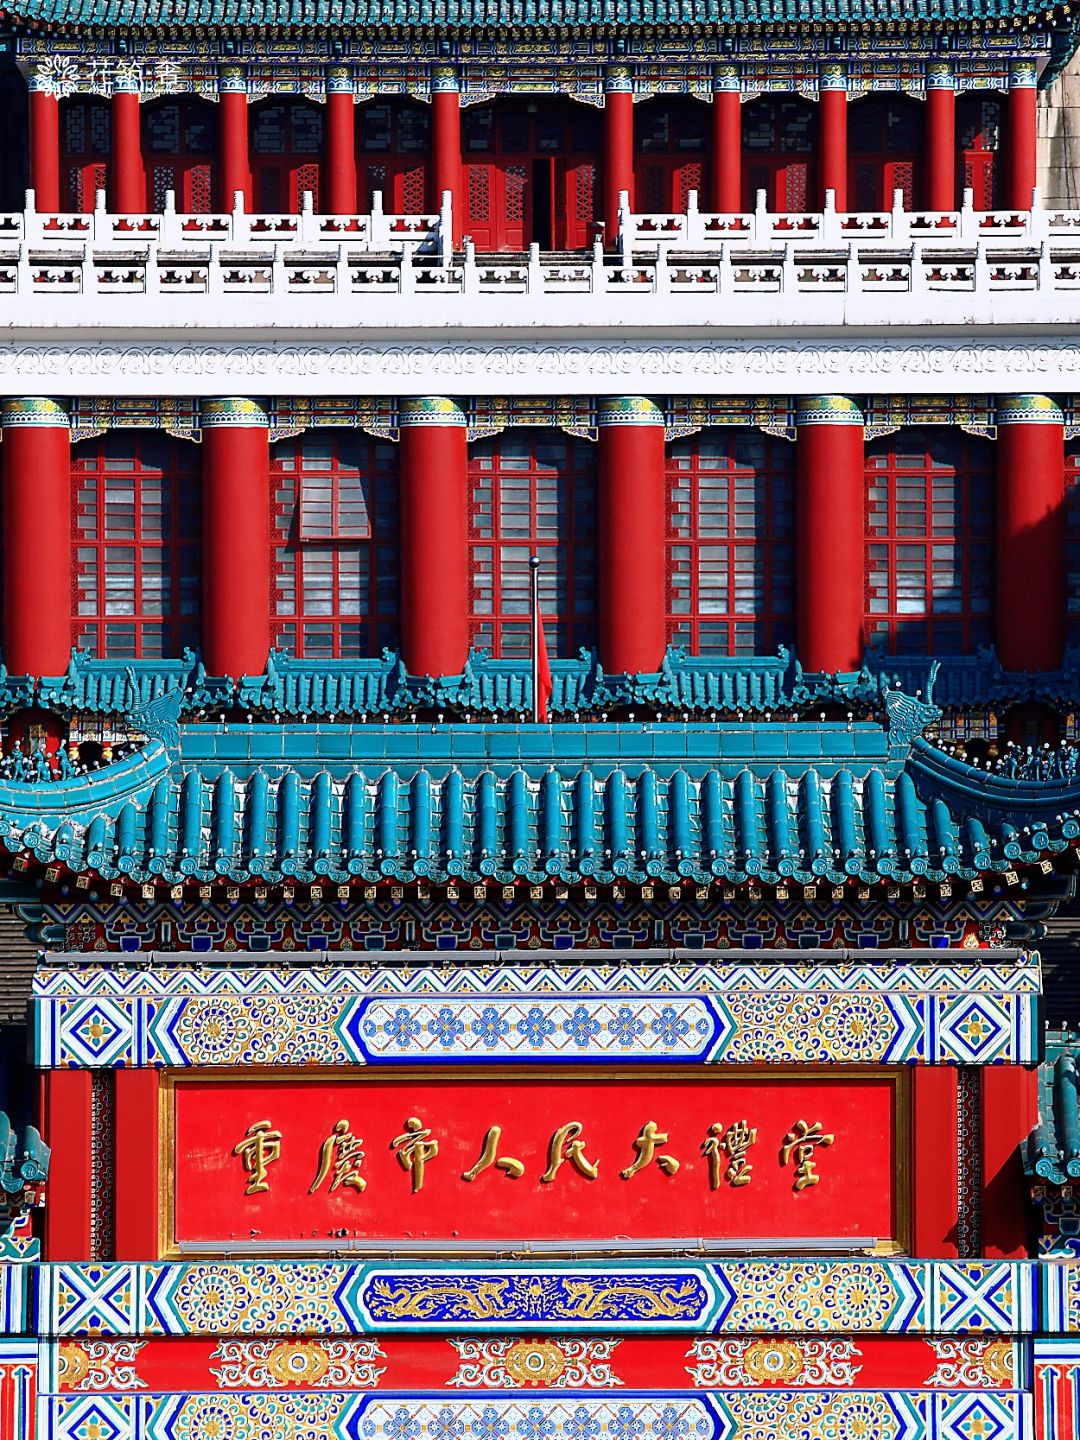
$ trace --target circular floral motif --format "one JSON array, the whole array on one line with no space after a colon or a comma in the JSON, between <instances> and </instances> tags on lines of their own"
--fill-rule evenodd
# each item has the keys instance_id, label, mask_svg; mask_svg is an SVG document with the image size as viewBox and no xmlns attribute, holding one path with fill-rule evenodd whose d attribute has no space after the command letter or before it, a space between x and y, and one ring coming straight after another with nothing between
<instances>
[{"instance_id":1,"label":"circular floral motif","mask_svg":"<svg viewBox=\"0 0 1080 1440\"><path fill-rule=\"evenodd\" d=\"M892 1434L895 1421L886 1396L871 1394L838 1394L827 1403L820 1424L821 1440L879 1440L880 1436Z\"/></svg>"},{"instance_id":2,"label":"circular floral motif","mask_svg":"<svg viewBox=\"0 0 1080 1440\"><path fill-rule=\"evenodd\" d=\"M223 1330L227 1333L242 1322L249 1321L254 1296L238 1270L219 1267L212 1269L197 1265L186 1272L175 1293L174 1302L177 1313L184 1321L186 1326L197 1333Z\"/></svg>"},{"instance_id":3,"label":"circular floral motif","mask_svg":"<svg viewBox=\"0 0 1080 1440\"><path fill-rule=\"evenodd\" d=\"M191 1063L214 1064L238 1063L243 1051L253 1038L253 1031L244 1008L234 1000L211 1001L191 999L185 1002L175 1028L176 1037L180 1047Z\"/></svg>"},{"instance_id":4,"label":"circular floral motif","mask_svg":"<svg viewBox=\"0 0 1080 1440\"><path fill-rule=\"evenodd\" d=\"M529 1407L526 1413L519 1421L516 1428L519 1436L524 1440L545 1440L556 1432L556 1421L541 1405L534 1405Z\"/></svg>"},{"instance_id":5,"label":"circular floral motif","mask_svg":"<svg viewBox=\"0 0 1080 1440\"><path fill-rule=\"evenodd\" d=\"M1012 1342L1003 1340L998 1340L987 1343L982 1355L982 1367L989 1379L995 1383L1010 1386L1014 1383L1014 1359Z\"/></svg>"},{"instance_id":6,"label":"circular floral motif","mask_svg":"<svg viewBox=\"0 0 1080 1440\"><path fill-rule=\"evenodd\" d=\"M626 1048L632 1047L645 1030L645 1022L631 1006L625 1004L620 1006L608 1026L610 1033L619 1045Z\"/></svg>"},{"instance_id":7,"label":"circular floral motif","mask_svg":"<svg viewBox=\"0 0 1080 1440\"><path fill-rule=\"evenodd\" d=\"M555 1022L547 1015L542 1007L533 1004L516 1026L518 1034L525 1038L532 1047L539 1048L543 1043L556 1029Z\"/></svg>"},{"instance_id":8,"label":"circular floral motif","mask_svg":"<svg viewBox=\"0 0 1080 1440\"><path fill-rule=\"evenodd\" d=\"M748 1375L758 1381L780 1381L789 1382L800 1376L805 1368L804 1360L798 1346L791 1341L751 1341L744 1354L744 1367Z\"/></svg>"},{"instance_id":9,"label":"circular floral motif","mask_svg":"<svg viewBox=\"0 0 1080 1440\"><path fill-rule=\"evenodd\" d=\"M443 1048L451 1048L464 1031L464 1025L451 1006L441 1006L429 1021L427 1027L429 1033Z\"/></svg>"},{"instance_id":10,"label":"circular floral motif","mask_svg":"<svg viewBox=\"0 0 1080 1440\"><path fill-rule=\"evenodd\" d=\"M589 1007L579 1004L574 1009L563 1025L563 1029L577 1047L582 1048L588 1047L592 1039L601 1030L601 1022L590 1013Z\"/></svg>"},{"instance_id":11,"label":"circular floral motif","mask_svg":"<svg viewBox=\"0 0 1080 1440\"><path fill-rule=\"evenodd\" d=\"M455 1440L464 1434L464 1422L451 1406L443 1406L429 1423L427 1427L428 1434L431 1440Z\"/></svg>"},{"instance_id":12,"label":"circular floral motif","mask_svg":"<svg viewBox=\"0 0 1080 1440\"><path fill-rule=\"evenodd\" d=\"M578 1405L567 1418L565 1424L566 1433L573 1440L589 1440L601 1432L601 1420L587 1405Z\"/></svg>"},{"instance_id":13,"label":"circular floral motif","mask_svg":"<svg viewBox=\"0 0 1080 1440\"><path fill-rule=\"evenodd\" d=\"M172 1431L175 1440L248 1440L252 1432L245 1407L238 1398L199 1396L186 1399L173 1420Z\"/></svg>"},{"instance_id":14,"label":"circular floral motif","mask_svg":"<svg viewBox=\"0 0 1080 1440\"><path fill-rule=\"evenodd\" d=\"M267 1357L267 1368L276 1379L283 1383L317 1384L327 1372L331 1361L324 1348L318 1344L294 1342L282 1342L271 1349Z\"/></svg>"},{"instance_id":15,"label":"circular floral motif","mask_svg":"<svg viewBox=\"0 0 1080 1440\"><path fill-rule=\"evenodd\" d=\"M504 1366L508 1374L520 1384L550 1384L561 1376L566 1369L566 1358L558 1346L552 1341L522 1341L516 1342L509 1347L504 1358Z\"/></svg>"},{"instance_id":16,"label":"circular floral motif","mask_svg":"<svg viewBox=\"0 0 1080 1440\"><path fill-rule=\"evenodd\" d=\"M58 1378L61 1388L77 1389L89 1373L90 1367L89 1355L81 1345L65 1341L59 1346L58 1367Z\"/></svg>"},{"instance_id":17,"label":"circular floral motif","mask_svg":"<svg viewBox=\"0 0 1080 1440\"><path fill-rule=\"evenodd\" d=\"M492 1005L484 1006L478 1018L471 1023L471 1031L486 1048L492 1049L497 1047L502 1039L510 1032L510 1022L502 1016L498 1008Z\"/></svg>"},{"instance_id":18,"label":"circular floral motif","mask_svg":"<svg viewBox=\"0 0 1080 1440\"><path fill-rule=\"evenodd\" d=\"M478 1440L500 1440L509 1433L509 1422L494 1405L485 1405L480 1414L471 1424L470 1429L473 1436Z\"/></svg>"}]
</instances>

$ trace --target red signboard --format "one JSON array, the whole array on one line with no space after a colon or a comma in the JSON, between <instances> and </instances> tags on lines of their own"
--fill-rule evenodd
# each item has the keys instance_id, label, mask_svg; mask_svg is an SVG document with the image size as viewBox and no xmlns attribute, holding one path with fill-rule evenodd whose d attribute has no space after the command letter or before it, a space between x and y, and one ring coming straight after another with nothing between
<instances>
[{"instance_id":1,"label":"red signboard","mask_svg":"<svg viewBox=\"0 0 1080 1440\"><path fill-rule=\"evenodd\" d=\"M906 1075L853 1073L671 1072L641 1074L599 1069L540 1077L515 1071L397 1072L389 1075L170 1077L166 1152L171 1164L166 1252L192 1254L255 1241L261 1254L282 1243L319 1250L423 1241L479 1250L531 1241L594 1245L621 1240L834 1239L904 1249Z\"/></svg>"}]
</instances>

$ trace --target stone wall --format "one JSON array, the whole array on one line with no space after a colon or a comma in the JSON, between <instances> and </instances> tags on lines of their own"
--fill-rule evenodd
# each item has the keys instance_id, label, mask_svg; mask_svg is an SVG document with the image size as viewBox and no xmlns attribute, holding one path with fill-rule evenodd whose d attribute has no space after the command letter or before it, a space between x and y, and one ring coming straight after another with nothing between
<instances>
[{"instance_id":1,"label":"stone wall","mask_svg":"<svg viewBox=\"0 0 1080 1440\"><path fill-rule=\"evenodd\" d=\"M1048 89L1040 92L1038 118L1038 182L1046 204L1051 207L1080 208L1080 52Z\"/></svg>"}]
</instances>

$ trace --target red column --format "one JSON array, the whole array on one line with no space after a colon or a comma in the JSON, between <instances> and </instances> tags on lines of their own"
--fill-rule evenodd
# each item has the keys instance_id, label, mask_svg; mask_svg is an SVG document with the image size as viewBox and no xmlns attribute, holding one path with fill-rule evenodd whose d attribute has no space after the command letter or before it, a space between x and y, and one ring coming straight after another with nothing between
<instances>
[{"instance_id":1,"label":"red column","mask_svg":"<svg viewBox=\"0 0 1080 1440\"><path fill-rule=\"evenodd\" d=\"M982 1217L983 1253L987 1259L1022 1258L1028 1254L1029 1202L1020 1149L1038 1119L1038 1069L1010 1066L985 1066L981 1071L982 1089L981 1145L983 1169Z\"/></svg>"},{"instance_id":2,"label":"red column","mask_svg":"<svg viewBox=\"0 0 1080 1440\"><path fill-rule=\"evenodd\" d=\"M797 535L797 653L804 669L811 672L854 671L862 663L865 580L864 461L863 415L852 400L838 396L802 397L797 404L798 433L796 523Z\"/></svg>"},{"instance_id":3,"label":"red column","mask_svg":"<svg viewBox=\"0 0 1080 1440\"><path fill-rule=\"evenodd\" d=\"M155 1069L116 1069L114 1076L115 1129L114 1133L116 1164L114 1191L115 1260L145 1261L158 1258L160 1251L160 1104L159 1071Z\"/></svg>"},{"instance_id":4,"label":"red column","mask_svg":"<svg viewBox=\"0 0 1080 1440\"><path fill-rule=\"evenodd\" d=\"M44 1077L44 1110L41 1127L43 1138L51 1150L45 1218L44 1258L49 1261L84 1261L94 1258L92 1254L92 1071L72 1069L48 1071Z\"/></svg>"},{"instance_id":5,"label":"red column","mask_svg":"<svg viewBox=\"0 0 1080 1440\"><path fill-rule=\"evenodd\" d=\"M614 66L608 68L605 79L604 146L604 195L605 247L614 248L618 233L619 195L624 191L628 193L631 210L634 205L634 149L633 82L629 66Z\"/></svg>"},{"instance_id":6,"label":"red column","mask_svg":"<svg viewBox=\"0 0 1080 1440\"><path fill-rule=\"evenodd\" d=\"M927 66L926 83L926 181L923 202L928 210L940 212L953 210L956 206L955 82L951 66L946 63L934 62Z\"/></svg>"},{"instance_id":7,"label":"red column","mask_svg":"<svg viewBox=\"0 0 1080 1440\"><path fill-rule=\"evenodd\" d=\"M116 214L140 213L146 209L146 187L141 148L140 119L140 96L136 89L115 89L111 103L111 153L108 171L110 210Z\"/></svg>"},{"instance_id":8,"label":"red column","mask_svg":"<svg viewBox=\"0 0 1080 1440\"><path fill-rule=\"evenodd\" d=\"M827 189L835 192L835 209L841 213L847 210L847 171L848 167L847 122L847 68L840 64L830 63L822 66L819 80L821 176L820 183L822 205Z\"/></svg>"},{"instance_id":9,"label":"red column","mask_svg":"<svg viewBox=\"0 0 1080 1440\"><path fill-rule=\"evenodd\" d=\"M1005 129L1006 151L1006 198L1008 208L1020 210L1031 209L1032 191L1036 184L1037 130L1037 77L1035 64L1031 62L1015 62L1011 70L1008 97L1008 110Z\"/></svg>"},{"instance_id":10,"label":"red column","mask_svg":"<svg viewBox=\"0 0 1080 1440\"><path fill-rule=\"evenodd\" d=\"M204 598L203 651L207 671L213 675L261 675L265 670L270 643L270 509L268 416L255 401L239 398L224 398L202 402L203 579Z\"/></svg>"},{"instance_id":11,"label":"red column","mask_svg":"<svg viewBox=\"0 0 1080 1440\"><path fill-rule=\"evenodd\" d=\"M742 151L740 75L736 65L717 66L713 80L713 140L711 209L720 213L739 213L742 209L742 182L741 171Z\"/></svg>"},{"instance_id":12,"label":"red column","mask_svg":"<svg viewBox=\"0 0 1080 1440\"><path fill-rule=\"evenodd\" d=\"M17 398L2 403L3 538L3 610L2 621L3 661L10 673L49 676L64 674L70 660L73 640L72 609L72 503L69 418L59 402L45 398Z\"/></svg>"},{"instance_id":13,"label":"red column","mask_svg":"<svg viewBox=\"0 0 1080 1440\"><path fill-rule=\"evenodd\" d=\"M418 397L400 402L401 635L404 664L411 674L440 676L460 674L467 658L469 642L468 586L469 582L467 451L466 414L451 400L439 397Z\"/></svg>"},{"instance_id":14,"label":"red column","mask_svg":"<svg viewBox=\"0 0 1080 1440\"><path fill-rule=\"evenodd\" d=\"M329 72L327 78L327 212L336 215L350 215L355 213L357 205L357 181L354 97L351 77L347 69L337 67Z\"/></svg>"},{"instance_id":15,"label":"red column","mask_svg":"<svg viewBox=\"0 0 1080 1440\"><path fill-rule=\"evenodd\" d=\"M440 209L444 192L449 192L452 204L454 243L459 243L463 233L464 217L462 182L459 81L456 70L450 66L435 66L432 71L431 81L432 101L432 160L429 205L435 213Z\"/></svg>"},{"instance_id":16,"label":"red column","mask_svg":"<svg viewBox=\"0 0 1080 1440\"><path fill-rule=\"evenodd\" d=\"M249 146L247 84L245 72L240 67L226 67L219 75L221 193L219 203L222 210L232 211L236 191L242 192L245 211L250 208L251 182Z\"/></svg>"},{"instance_id":17,"label":"red column","mask_svg":"<svg viewBox=\"0 0 1080 1440\"><path fill-rule=\"evenodd\" d=\"M1027 395L1002 398L997 406L996 590L995 635L998 656L1006 671L1056 670L1061 665L1065 636L1064 435L1063 416L1057 405L1046 396Z\"/></svg>"},{"instance_id":18,"label":"red column","mask_svg":"<svg viewBox=\"0 0 1080 1440\"><path fill-rule=\"evenodd\" d=\"M60 205L59 127L58 100L43 77L33 74L30 79L29 116L30 183L35 192L37 210L46 212L59 211Z\"/></svg>"},{"instance_id":19,"label":"red column","mask_svg":"<svg viewBox=\"0 0 1080 1440\"><path fill-rule=\"evenodd\" d=\"M912 1119L911 1123L913 1174L909 1192L912 1198L912 1255L923 1258L953 1258L958 1255L959 1183L958 1069L952 1066L917 1066L912 1069Z\"/></svg>"},{"instance_id":20,"label":"red column","mask_svg":"<svg viewBox=\"0 0 1080 1440\"><path fill-rule=\"evenodd\" d=\"M654 673L660 668L666 645L665 441L664 414L653 401L640 397L616 397L599 402L599 439L598 529L599 533L599 653L602 666L609 673Z\"/></svg>"}]
</instances>

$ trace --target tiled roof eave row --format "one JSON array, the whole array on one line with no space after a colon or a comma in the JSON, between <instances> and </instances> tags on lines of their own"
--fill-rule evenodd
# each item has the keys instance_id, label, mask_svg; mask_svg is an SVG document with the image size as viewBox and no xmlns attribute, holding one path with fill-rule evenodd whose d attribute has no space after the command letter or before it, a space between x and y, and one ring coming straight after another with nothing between
<instances>
[{"instance_id":1,"label":"tiled roof eave row","mask_svg":"<svg viewBox=\"0 0 1080 1440\"><path fill-rule=\"evenodd\" d=\"M831 885L971 881L982 875L1012 878L1017 867L1045 864L1080 841L1080 817L1063 809L1031 819L1022 805L976 814L962 789L920 792L917 772L895 762L728 770L589 767L535 772L517 765L492 769L428 768L300 772L287 766L256 769L242 776L217 766L212 773L169 763L163 745L153 744L143 753L86 779L57 785L0 784L0 841L10 853L110 881L232 883L480 883L691 883Z\"/></svg>"}]
</instances>

